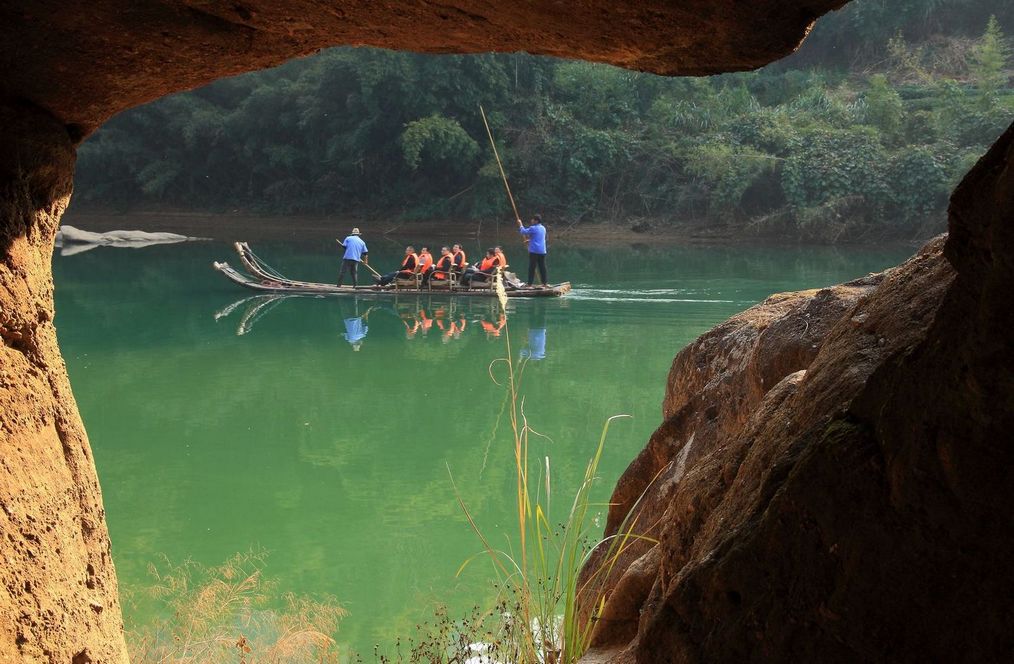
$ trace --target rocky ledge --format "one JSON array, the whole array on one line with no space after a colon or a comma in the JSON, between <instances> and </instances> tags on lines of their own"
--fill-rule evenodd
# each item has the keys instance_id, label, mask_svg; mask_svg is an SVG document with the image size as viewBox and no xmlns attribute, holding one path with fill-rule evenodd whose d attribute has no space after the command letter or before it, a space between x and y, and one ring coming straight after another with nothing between
<instances>
[{"instance_id":1,"label":"rocky ledge","mask_svg":"<svg viewBox=\"0 0 1014 664\"><path fill-rule=\"evenodd\" d=\"M828 289L776 295L709 332L675 356L663 405L664 421L616 485L606 534L630 531L654 539L633 541L609 569L603 544L584 568L583 617L596 620L588 662L822 661L1004 661L1014 652L1014 617L1008 607L1013 588L1014 520L1011 515L1014 409L1011 291L1014 205L1014 130L1009 130L955 191L950 210L951 236L934 239L903 265L884 273ZM589 615L602 594L608 599L600 616Z\"/></svg>"}]
</instances>

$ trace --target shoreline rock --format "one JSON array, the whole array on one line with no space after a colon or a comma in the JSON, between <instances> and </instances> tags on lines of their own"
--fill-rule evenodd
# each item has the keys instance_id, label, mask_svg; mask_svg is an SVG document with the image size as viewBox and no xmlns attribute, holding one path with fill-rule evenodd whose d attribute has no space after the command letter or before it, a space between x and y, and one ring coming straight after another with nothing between
<instances>
[{"instance_id":1,"label":"shoreline rock","mask_svg":"<svg viewBox=\"0 0 1014 664\"><path fill-rule=\"evenodd\" d=\"M137 230L115 230L101 233L83 230L69 225L62 225L57 232L55 240L55 246L61 249L61 256L69 256L103 246L122 248L141 248L161 244L169 244L190 241L199 241L207 238L192 237L168 232L149 232Z\"/></svg>"}]
</instances>

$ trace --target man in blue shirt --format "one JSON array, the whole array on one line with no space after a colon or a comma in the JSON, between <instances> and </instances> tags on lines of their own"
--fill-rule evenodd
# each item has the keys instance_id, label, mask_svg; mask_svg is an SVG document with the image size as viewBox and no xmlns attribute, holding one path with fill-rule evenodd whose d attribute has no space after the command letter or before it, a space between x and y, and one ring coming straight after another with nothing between
<instances>
[{"instance_id":1,"label":"man in blue shirt","mask_svg":"<svg viewBox=\"0 0 1014 664\"><path fill-rule=\"evenodd\" d=\"M535 214L527 229L519 218L517 221L520 233L528 239L529 256L528 285L533 285L536 267L538 269L540 278L543 286L548 286L546 263L547 246L546 239L546 229L542 222L541 214Z\"/></svg>"},{"instance_id":2,"label":"man in blue shirt","mask_svg":"<svg viewBox=\"0 0 1014 664\"><path fill-rule=\"evenodd\" d=\"M359 237L361 231L357 228L353 228L351 234L343 241L339 241L340 245L345 248L342 264L338 278L337 285L341 287L347 269L351 274L353 287L357 287L357 268L360 261L368 264L368 248L364 241Z\"/></svg>"}]
</instances>

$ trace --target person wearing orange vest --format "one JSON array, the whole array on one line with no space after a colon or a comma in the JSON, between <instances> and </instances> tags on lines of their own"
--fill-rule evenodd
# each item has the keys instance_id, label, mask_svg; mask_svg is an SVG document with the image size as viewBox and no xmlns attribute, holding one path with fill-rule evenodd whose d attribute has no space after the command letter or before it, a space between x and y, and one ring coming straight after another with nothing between
<instances>
[{"instance_id":1,"label":"person wearing orange vest","mask_svg":"<svg viewBox=\"0 0 1014 664\"><path fill-rule=\"evenodd\" d=\"M459 274L462 274L467 266L468 266L466 254L460 244L454 244L452 248L453 270Z\"/></svg>"},{"instance_id":2,"label":"person wearing orange vest","mask_svg":"<svg viewBox=\"0 0 1014 664\"><path fill-rule=\"evenodd\" d=\"M434 265L434 269L430 273L433 280L443 281L449 279L453 265L453 257L449 248L445 246L441 250L441 255Z\"/></svg>"},{"instance_id":3,"label":"person wearing orange vest","mask_svg":"<svg viewBox=\"0 0 1014 664\"><path fill-rule=\"evenodd\" d=\"M486 250L486 255L479 265L470 267L462 277L462 284L466 286L470 286L474 283L479 282L486 283L497 270L502 267L501 259L497 256L493 247Z\"/></svg>"},{"instance_id":4,"label":"person wearing orange vest","mask_svg":"<svg viewBox=\"0 0 1014 664\"><path fill-rule=\"evenodd\" d=\"M419 273L422 274L424 282L428 281L429 274L432 270L433 263L433 259L427 247L423 246L418 256Z\"/></svg>"},{"instance_id":5,"label":"person wearing orange vest","mask_svg":"<svg viewBox=\"0 0 1014 664\"><path fill-rule=\"evenodd\" d=\"M410 277L414 272L416 267L419 263L419 258L415 253L414 246L408 246L405 250L405 255L401 264L398 270L387 274L377 280L378 285L382 286L386 286L393 282L396 278L402 277L403 278Z\"/></svg>"},{"instance_id":6,"label":"person wearing orange vest","mask_svg":"<svg viewBox=\"0 0 1014 664\"><path fill-rule=\"evenodd\" d=\"M500 260L500 265L501 269L505 269L509 266L509 262L508 262L504 253L501 246L495 246L494 250L496 254Z\"/></svg>"}]
</instances>

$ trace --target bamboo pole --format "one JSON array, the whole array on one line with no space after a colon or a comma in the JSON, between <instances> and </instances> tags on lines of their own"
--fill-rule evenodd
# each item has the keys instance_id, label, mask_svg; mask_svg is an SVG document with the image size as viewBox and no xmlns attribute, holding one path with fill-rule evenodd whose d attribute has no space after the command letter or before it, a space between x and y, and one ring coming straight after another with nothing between
<instances>
[{"instance_id":1,"label":"bamboo pole","mask_svg":"<svg viewBox=\"0 0 1014 664\"><path fill-rule=\"evenodd\" d=\"M501 174L504 185L514 213L516 220L520 220L520 216L510 189L506 175L496 147L495 142L482 105L479 106L482 117L491 145L495 157Z\"/></svg>"}]
</instances>

